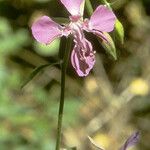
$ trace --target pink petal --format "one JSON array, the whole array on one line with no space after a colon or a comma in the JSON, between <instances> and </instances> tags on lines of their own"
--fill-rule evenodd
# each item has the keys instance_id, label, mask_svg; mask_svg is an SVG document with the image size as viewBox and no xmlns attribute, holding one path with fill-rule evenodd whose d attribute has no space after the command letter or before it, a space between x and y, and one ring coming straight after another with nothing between
<instances>
[{"instance_id":1,"label":"pink petal","mask_svg":"<svg viewBox=\"0 0 150 150\"><path fill-rule=\"evenodd\" d=\"M34 22L31 28L32 32L32 33L34 37L38 42L48 44L54 40L56 38L61 36L62 35L61 30L60 31L61 26L53 21L48 16L44 16L40 18L35 22Z\"/></svg>"},{"instance_id":2,"label":"pink petal","mask_svg":"<svg viewBox=\"0 0 150 150\"><path fill-rule=\"evenodd\" d=\"M91 29L98 30L104 32L111 32L114 28L115 23L116 19L115 14L108 8L103 5L98 6L97 8L92 15L89 21L89 25Z\"/></svg>"},{"instance_id":3,"label":"pink petal","mask_svg":"<svg viewBox=\"0 0 150 150\"><path fill-rule=\"evenodd\" d=\"M83 43L86 47L86 49L83 49L77 42L75 45L71 55L71 61L72 65L75 69L78 75L82 77L85 76L87 76L88 75L90 71L93 67L95 63L95 57L94 53L92 49L92 45L91 44L88 40L84 39L83 42Z\"/></svg>"},{"instance_id":4,"label":"pink petal","mask_svg":"<svg viewBox=\"0 0 150 150\"><path fill-rule=\"evenodd\" d=\"M85 0L60 0L62 3L66 8L72 16L81 15L83 15L83 8L81 8L82 6L83 3L84 5Z\"/></svg>"}]
</instances>

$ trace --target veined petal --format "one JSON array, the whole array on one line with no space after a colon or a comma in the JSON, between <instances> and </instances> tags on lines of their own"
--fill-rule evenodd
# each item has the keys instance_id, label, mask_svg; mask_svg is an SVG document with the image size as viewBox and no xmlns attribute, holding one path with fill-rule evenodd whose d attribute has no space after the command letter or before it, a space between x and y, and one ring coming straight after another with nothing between
<instances>
[{"instance_id":1,"label":"veined petal","mask_svg":"<svg viewBox=\"0 0 150 150\"><path fill-rule=\"evenodd\" d=\"M85 0L60 0L62 3L66 8L72 16L81 15L82 16L83 15L84 7Z\"/></svg>"},{"instance_id":2,"label":"veined petal","mask_svg":"<svg viewBox=\"0 0 150 150\"><path fill-rule=\"evenodd\" d=\"M82 77L85 76L87 76L88 75L90 71L93 67L95 63L95 57L91 43L87 40L85 39L83 39L83 45L85 46L85 50L83 46L80 46L80 44L76 43L72 52L71 57L71 61L72 65L75 69L78 75Z\"/></svg>"},{"instance_id":3,"label":"veined petal","mask_svg":"<svg viewBox=\"0 0 150 150\"><path fill-rule=\"evenodd\" d=\"M47 16L44 16L40 18L35 22L34 22L31 28L32 29L32 33L34 37L38 42L47 44L51 43L54 39L61 36L62 34L61 29L60 31L61 27L61 26L53 21L52 19Z\"/></svg>"},{"instance_id":4,"label":"veined petal","mask_svg":"<svg viewBox=\"0 0 150 150\"><path fill-rule=\"evenodd\" d=\"M89 21L89 26L91 29L98 30L104 32L111 32L114 28L115 23L116 19L115 14L108 8L103 5L98 6L97 8L92 15Z\"/></svg>"}]
</instances>

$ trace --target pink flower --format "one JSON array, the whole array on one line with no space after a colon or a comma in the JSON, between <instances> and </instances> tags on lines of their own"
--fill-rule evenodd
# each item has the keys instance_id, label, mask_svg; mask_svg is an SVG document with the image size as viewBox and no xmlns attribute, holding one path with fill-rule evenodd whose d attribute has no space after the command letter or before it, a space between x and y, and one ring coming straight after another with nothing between
<instances>
[{"instance_id":1,"label":"pink flower","mask_svg":"<svg viewBox=\"0 0 150 150\"><path fill-rule=\"evenodd\" d=\"M55 39L62 36L69 36L70 34L74 37L74 41L75 45L72 52L71 57L71 61L72 65L76 71L79 76L87 76L93 67L95 63L95 53L91 44L85 37L83 31L91 32L98 36L107 41L107 39L103 33L104 32L111 32L114 28L114 26L116 18L113 12L109 9L103 5L98 6L97 8L92 15L90 19L84 19L83 21L83 11L85 0L60 0L63 5L64 5L71 15L69 18L70 18L70 23L64 26L59 25L50 18L48 16L44 16L38 19L32 26L32 33L34 37L38 42L48 44L52 42Z\"/></svg>"}]
</instances>

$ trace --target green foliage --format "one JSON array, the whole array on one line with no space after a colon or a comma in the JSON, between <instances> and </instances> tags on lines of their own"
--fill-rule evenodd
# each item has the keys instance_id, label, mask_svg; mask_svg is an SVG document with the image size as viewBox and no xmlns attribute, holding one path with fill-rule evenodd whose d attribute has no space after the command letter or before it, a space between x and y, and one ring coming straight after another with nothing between
<instances>
[{"instance_id":1,"label":"green foliage","mask_svg":"<svg viewBox=\"0 0 150 150\"><path fill-rule=\"evenodd\" d=\"M52 56L58 54L59 47L60 41L61 40L58 39L54 40L51 44L47 45L38 43L39 42L35 42L34 46L35 44L35 51L39 54L43 56Z\"/></svg>"},{"instance_id":2,"label":"green foliage","mask_svg":"<svg viewBox=\"0 0 150 150\"><path fill-rule=\"evenodd\" d=\"M29 38L27 30L23 29L19 29L18 31L14 32L13 31L13 30L9 23L6 19L2 18L0 18L1 22L0 27L0 35L2 38L0 40L0 53L3 55L7 54L14 53L19 50L19 48L25 45L29 42Z\"/></svg>"},{"instance_id":3,"label":"green foliage","mask_svg":"<svg viewBox=\"0 0 150 150\"><path fill-rule=\"evenodd\" d=\"M124 42L124 28L121 22L117 19L115 26L115 31L114 32L115 36L119 42L123 44Z\"/></svg>"}]
</instances>

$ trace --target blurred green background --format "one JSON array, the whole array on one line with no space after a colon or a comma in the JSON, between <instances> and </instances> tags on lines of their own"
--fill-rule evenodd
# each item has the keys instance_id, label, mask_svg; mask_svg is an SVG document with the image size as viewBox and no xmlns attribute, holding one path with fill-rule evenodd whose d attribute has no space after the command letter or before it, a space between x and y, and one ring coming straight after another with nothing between
<instances>
[{"instance_id":1,"label":"blurred green background","mask_svg":"<svg viewBox=\"0 0 150 150\"><path fill-rule=\"evenodd\" d=\"M99 43L96 38L89 37L95 50L97 51L96 57L96 64L92 72L87 78L81 78L77 76L72 66L69 64L67 72L66 91L65 110L63 124L62 146L65 148L76 146L78 150L94 150L87 137L88 134L96 142L108 150L117 150L133 132L139 130L141 135L139 144L130 149L137 150L150 150L150 145L149 141L150 137L150 92L149 88L150 78L150 0L117 0L112 6L117 16L122 23L125 29L125 41L124 45L120 44L116 39L115 42L117 48L118 60L114 62L113 58L106 53ZM36 42L32 37L30 28L34 20L39 16L45 14L54 17L67 17L68 13L60 3L59 0L0 0L0 150L53 150L55 145L56 136L57 115L58 111L60 88L60 67L57 65L53 67L48 67L40 73L28 84L22 89L20 89L22 83L27 78L34 68L43 64L52 63L58 61L58 54L60 39L56 40L49 46L42 45ZM91 0L92 4L94 8L100 4L100 0ZM85 16L87 16L87 10L85 10Z\"/></svg>"}]
</instances>

